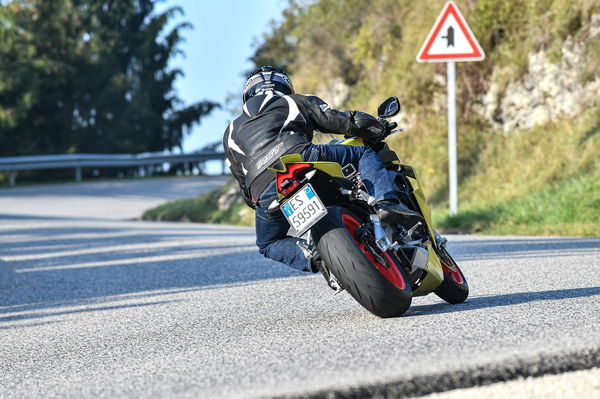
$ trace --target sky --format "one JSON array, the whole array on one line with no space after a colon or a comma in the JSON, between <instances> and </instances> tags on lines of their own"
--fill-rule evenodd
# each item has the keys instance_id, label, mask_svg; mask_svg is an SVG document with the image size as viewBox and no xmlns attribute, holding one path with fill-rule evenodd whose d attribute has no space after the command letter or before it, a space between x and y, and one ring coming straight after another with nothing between
<instances>
[{"instance_id":1,"label":"sky","mask_svg":"<svg viewBox=\"0 0 600 399\"><path fill-rule=\"evenodd\" d=\"M166 0L157 4L157 12L175 6L180 6L186 14L173 19L172 24L187 21L193 25L193 29L183 31L182 35L185 39L180 48L185 53L185 57L176 56L170 66L180 68L185 75L176 81L176 88L179 96L187 105L204 99L224 104L228 94L241 95L244 78L241 74L253 66L247 59L253 54L253 42L261 37L262 32L269 31L269 21L279 20L288 0L230 0L226 1L210 0ZM226 110L214 110L210 115L203 118L201 122L184 141L184 152L194 151L209 143L221 140L226 127L232 118L231 113Z\"/></svg>"}]
</instances>

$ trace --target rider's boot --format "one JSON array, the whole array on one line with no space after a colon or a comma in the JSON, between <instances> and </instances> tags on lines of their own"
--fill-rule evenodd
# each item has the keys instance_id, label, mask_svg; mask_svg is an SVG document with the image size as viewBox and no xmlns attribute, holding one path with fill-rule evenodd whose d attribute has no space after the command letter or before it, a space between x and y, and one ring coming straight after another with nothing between
<instances>
[{"instance_id":1,"label":"rider's boot","mask_svg":"<svg viewBox=\"0 0 600 399\"><path fill-rule=\"evenodd\" d=\"M384 223L389 224L399 224L408 229L420 222L425 226L425 222L422 216L417 212L411 210L402 203L394 200L382 200L377 203L376 206L380 220Z\"/></svg>"}]
</instances>

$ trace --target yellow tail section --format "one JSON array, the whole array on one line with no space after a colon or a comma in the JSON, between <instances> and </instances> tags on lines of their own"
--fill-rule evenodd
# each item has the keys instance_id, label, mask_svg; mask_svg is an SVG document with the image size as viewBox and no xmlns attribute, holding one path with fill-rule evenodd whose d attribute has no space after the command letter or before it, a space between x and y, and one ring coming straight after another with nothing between
<instances>
[{"instance_id":1,"label":"yellow tail section","mask_svg":"<svg viewBox=\"0 0 600 399\"><path fill-rule=\"evenodd\" d=\"M306 162L302 160L301 154L289 154L281 157L280 159L283 169L271 168L267 168L270 170L277 173L284 173L288 171L287 165L293 163L305 163L312 164L314 168L322 171L332 176L337 177L343 177L342 170L342 166L335 162L320 161L314 162Z\"/></svg>"}]
</instances>

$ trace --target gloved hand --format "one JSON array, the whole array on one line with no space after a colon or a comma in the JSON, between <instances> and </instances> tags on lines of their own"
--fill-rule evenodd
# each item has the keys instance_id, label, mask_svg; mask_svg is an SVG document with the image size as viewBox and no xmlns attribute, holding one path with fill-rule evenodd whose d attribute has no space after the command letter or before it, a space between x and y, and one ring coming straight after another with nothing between
<instances>
[{"instance_id":1,"label":"gloved hand","mask_svg":"<svg viewBox=\"0 0 600 399\"><path fill-rule=\"evenodd\" d=\"M386 135L386 125L381 123L381 121L370 115L359 111L353 111L352 119L356 127L356 131L357 135L370 142L376 142L382 140Z\"/></svg>"},{"instance_id":2,"label":"gloved hand","mask_svg":"<svg viewBox=\"0 0 600 399\"><path fill-rule=\"evenodd\" d=\"M391 131L397 127L397 123L393 122L389 122L383 118L379 118L377 121L381 127L382 131L379 135L372 135L368 138L364 138L364 142L366 146L378 151L384 146L383 140L391 133Z\"/></svg>"},{"instance_id":3,"label":"gloved hand","mask_svg":"<svg viewBox=\"0 0 600 399\"><path fill-rule=\"evenodd\" d=\"M378 120L384 127L386 132L384 138L388 136L394 129L398 127L398 124L395 122L390 122L382 118L379 118Z\"/></svg>"}]
</instances>

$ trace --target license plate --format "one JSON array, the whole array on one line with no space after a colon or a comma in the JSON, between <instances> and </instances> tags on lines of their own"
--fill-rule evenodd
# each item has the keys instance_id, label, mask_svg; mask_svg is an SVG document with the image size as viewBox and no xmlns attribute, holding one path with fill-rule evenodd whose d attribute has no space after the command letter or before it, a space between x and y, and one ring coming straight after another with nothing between
<instances>
[{"instance_id":1,"label":"license plate","mask_svg":"<svg viewBox=\"0 0 600 399\"><path fill-rule=\"evenodd\" d=\"M301 236L323 217L327 214L327 210L310 184L307 184L298 191L284 203L280 207L280 208L290 224L295 230L298 236Z\"/></svg>"}]
</instances>

